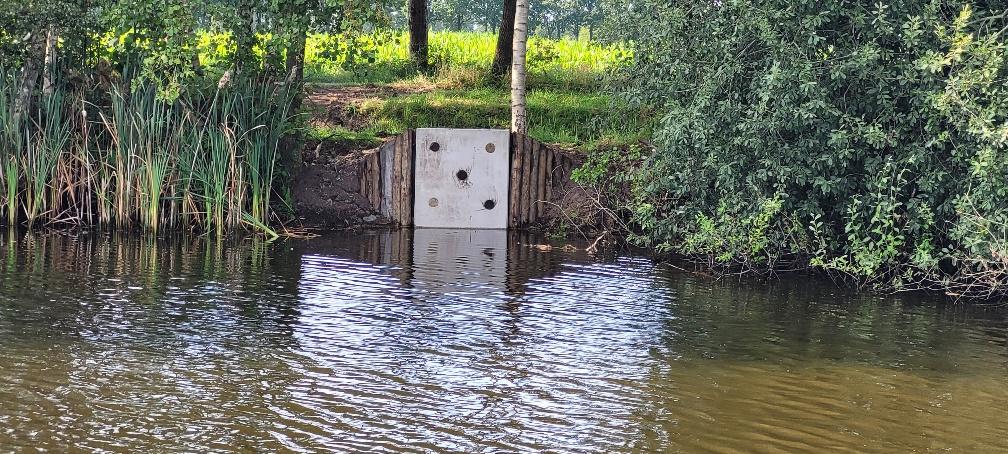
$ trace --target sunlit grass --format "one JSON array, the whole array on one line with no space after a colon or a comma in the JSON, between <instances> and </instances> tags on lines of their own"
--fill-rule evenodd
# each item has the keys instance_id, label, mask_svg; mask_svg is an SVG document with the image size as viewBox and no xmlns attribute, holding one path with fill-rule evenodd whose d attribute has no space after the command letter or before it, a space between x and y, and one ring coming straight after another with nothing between
<instances>
[{"instance_id":1,"label":"sunlit grass","mask_svg":"<svg viewBox=\"0 0 1008 454\"><path fill-rule=\"evenodd\" d=\"M644 139L651 132L649 116L613 101L607 95L597 94L573 93L547 89L531 90L527 99L530 135L544 142L568 146L589 147L600 142L626 143ZM510 125L510 94L502 89L485 88L439 90L365 101L359 107L360 113L372 122L366 130L375 134L389 134L406 129L422 127L495 128L507 129Z\"/></svg>"},{"instance_id":2,"label":"sunlit grass","mask_svg":"<svg viewBox=\"0 0 1008 454\"><path fill-rule=\"evenodd\" d=\"M350 35L314 34L309 36L306 44L305 75L307 81L340 84L391 83L421 74L411 63L408 52L408 35L403 32L384 32L380 33ZM596 86L600 75L628 61L632 56L627 47L622 45L602 45L583 39L566 38L553 39L534 36L529 39L527 62L530 84L540 86L557 86L569 89ZM496 44L496 35L492 33L446 32L429 33L429 61L434 70L449 68L469 68L483 72L488 71L493 58ZM210 69L228 62L235 48L227 34L200 33L197 46L202 64ZM261 59L266 55L262 47L253 50ZM268 41L271 37L261 36L261 41Z\"/></svg>"}]
</instances>

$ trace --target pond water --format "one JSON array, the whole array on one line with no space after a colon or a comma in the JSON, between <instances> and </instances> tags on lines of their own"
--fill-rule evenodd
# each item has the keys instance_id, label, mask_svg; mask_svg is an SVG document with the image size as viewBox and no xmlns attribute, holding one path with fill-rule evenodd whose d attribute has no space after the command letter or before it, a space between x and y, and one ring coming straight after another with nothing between
<instances>
[{"instance_id":1,"label":"pond water","mask_svg":"<svg viewBox=\"0 0 1008 454\"><path fill-rule=\"evenodd\" d=\"M446 452L1003 452L1008 451L1008 322L1003 311L911 295L881 297L841 291L831 282L790 274L771 284L713 279L664 267L628 252L593 258L584 252L534 246L539 241L498 232L419 230L415 232L341 234L309 240L210 242L200 239L155 239L117 236L9 235L0 240L0 452L24 448L116 452L309 451Z\"/></svg>"}]
</instances>

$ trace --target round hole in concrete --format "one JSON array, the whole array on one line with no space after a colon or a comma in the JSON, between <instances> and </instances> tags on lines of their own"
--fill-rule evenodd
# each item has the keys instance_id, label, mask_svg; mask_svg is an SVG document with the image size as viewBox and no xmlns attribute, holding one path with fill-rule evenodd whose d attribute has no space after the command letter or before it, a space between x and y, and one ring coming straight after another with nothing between
<instances>
[{"instance_id":1,"label":"round hole in concrete","mask_svg":"<svg viewBox=\"0 0 1008 454\"><path fill-rule=\"evenodd\" d=\"M460 181L465 181L467 180L469 176L467 171L465 170L458 170L456 174L456 178Z\"/></svg>"},{"instance_id":2,"label":"round hole in concrete","mask_svg":"<svg viewBox=\"0 0 1008 454\"><path fill-rule=\"evenodd\" d=\"M429 149L434 152L436 152L440 150L440 146L438 142L433 142L429 145Z\"/></svg>"},{"instance_id":3,"label":"round hole in concrete","mask_svg":"<svg viewBox=\"0 0 1008 454\"><path fill-rule=\"evenodd\" d=\"M495 151L495 145L492 143L488 143L485 147L486 152L489 153L494 153Z\"/></svg>"},{"instance_id":4,"label":"round hole in concrete","mask_svg":"<svg viewBox=\"0 0 1008 454\"><path fill-rule=\"evenodd\" d=\"M439 202L437 198L431 198L428 203L430 207L437 207L439 204Z\"/></svg>"},{"instance_id":5,"label":"round hole in concrete","mask_svg":"<svg viewBox=\"0 0 1008 454\"><path fill-rule=\"evenodd\" d=\"M486 200L483 204L484 208L488 210L492 210L496 205L496 202L493 200Z\"/></svg>"}]
</instances>

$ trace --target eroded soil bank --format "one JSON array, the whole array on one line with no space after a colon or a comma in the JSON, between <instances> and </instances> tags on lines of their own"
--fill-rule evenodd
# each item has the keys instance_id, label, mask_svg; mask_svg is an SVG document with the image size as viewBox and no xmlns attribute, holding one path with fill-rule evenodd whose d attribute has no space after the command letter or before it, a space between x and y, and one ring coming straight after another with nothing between
<instances>
[{"instance_id":1,"label":"eroded soil bank","mask_svg":"<svg viewBox=\"0 0 1008 454\"><path fill-rule=\"evenodd\" d=\"M309 138L301 151L292 183L293 207L298 223L306 227L321 229L342 229L392 225L363 194L361 181L367 154L376 152L382 146L374 142L357 141L335 136ZM596 190L581 185L571 179L572 173L584 163L584 154L581 150L550 147L553 151L567 158L568 165L551 168L552 186L548 196L538 201L544 214L526 228L545 232L589 234L604 231L613 231L612 218ZM368 99L392 97L417 92L417 88L405 88L385 86L361 86L357 87L312 87L305 104L312 116L309 121L316 131L337 130L359 131L366 127L366 121L359 116L359 106ZM382 131L389 139L400 131Z\"/></svg>"},{"instance_id":2,"label":"eroded soil bank","mask_svg":"<svg viewBox=\"0 0 1008 454\"><path fill-rule=\"evenodd\" d=\"M330 141L309 141L303 149L298 170L293 177L292 194L297 221L304 226L321 229L342 229L362 227L391 226L391 222L383 216L378 211L362 193L361 179L365 157L368 153L376 153L377 149L358 149L349 144ZM526 227L531 230L572 233L577 232L588 233L612 229L594 191L571 180L572 170L557 168L554 172L554 181L550 198L540 201L545 214L536 222ZM580 152L563 150L565 154L579 164L584 161Z\"/></svg>"}]
</instances>

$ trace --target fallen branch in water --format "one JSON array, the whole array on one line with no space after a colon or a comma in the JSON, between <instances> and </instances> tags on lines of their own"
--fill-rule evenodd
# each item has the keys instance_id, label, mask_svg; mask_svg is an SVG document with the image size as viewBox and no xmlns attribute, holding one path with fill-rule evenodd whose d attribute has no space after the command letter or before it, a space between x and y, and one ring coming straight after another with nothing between
<instances>
[{"instance_id":1,"label":"fallen branch in water","mask_svg":"<svg viewBox=\"0 0 1008 454\"><path fill-rule=\"evenodd\" d=\"M595 240L586 250L589 254L593 254L599 251L597 247L600 241L604 239L610 232L606 229L599 237L595 239Z\"/></svg>"}]
</instances>

